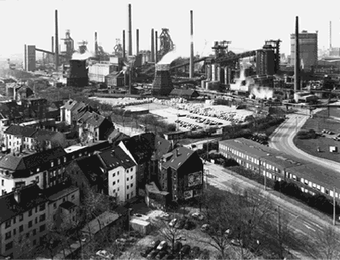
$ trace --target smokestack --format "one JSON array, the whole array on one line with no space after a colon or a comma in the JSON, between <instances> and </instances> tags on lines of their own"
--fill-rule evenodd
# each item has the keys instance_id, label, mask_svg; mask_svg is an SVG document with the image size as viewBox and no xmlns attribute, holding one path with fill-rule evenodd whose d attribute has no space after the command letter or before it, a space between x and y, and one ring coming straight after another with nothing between
<instances>
[{"instance_id":1,"label":"smokestack","mask_svg":"<svg viewBox=\"0 0 340 260\"><path fill-rule=\"evenodd\" d=\"M332 48L332 23L330 20L330 36L329 34L330 40L329 38L330 42L330 51Z\"/></svg>"},{"instance_id":2,"label":"smokestack","mask_svg":"<svg viewBox=\"0 0 340 260\"><path fill-rule=\"evenodd\" d=\"M298 16L296 16L295 31L295 54L294 79L294 93L296 93L299 89L300 91L300 62L299 43L299 25Z\"/></svg>"},{"instance_id":3,"label":"smokestack","mask_svg":"<svg viewBox=\"0 0 340 260\"><path fill-rule=\"evenodd\" d=\"M129 32L128 30L129 38L129 48L128 53L131 57L132 53L132 25L131 10L131 4L128 5L129 25L128 24L129 28Z\"/></svg>"},{"instance_id":4,"label":"smokestack","mask_svg":"<svg viewBox=\"0 0 340 260\"><path fill-rule=\"evenodd\" d=\"M25 43L24 48L24 70L27 71L27 46Z\"/></svg>"},{"instance_id":5,"label":"smokestack","mask_svg":"<svg viewBox=\"0 0 340 260\"><path fill-rule=\"evenodd\" d=\"M98 55L98 49L97 36L97 32L95 32L95 55L96 59Z\"/></svg>"},{"instance_id":6,"label":"smokestack","mask_svg":"<svg viewBox=\"0 0 340 260\"><path fill-rule=\"evenodd\" d=\"M136 32L136 55L140 54L139 53L139 29L137 29Z\"/></svg>"},{"instance_id":7,"label":"smokestack","mask_svg":"<svg viewBox=\"0 0 340 260\"><path fill-rule=\"evenodd\" d=\"M125 30L123 30L123 59L125 59Z\"/></svg>"},{"instance_id":8,"label":"smokestack","mask_svg":"<svg viewBox=\"0 0 340 260\"><path fill-rule=\"evenodd\" d=\"M158 60L158 33L159 32L155 31L155 61L157 64Z\"/></svg>"},{"instance_id":9,"label":"smokestack","mask_svg":"<svg viewBox=\"0 0 340 260\"><path fill-rule=\"evenodd\" d=\"M58 71L59 63L59 50L58 33L58 10L55 10L55 61L56 71Z\"/></svg>"},{"instance_id":10,"label":"smokestack","mask_svg":"<svg viewBox=\"0 0 340 260\"><path fill-rule=\"evenodd\" d=\"M194 11L190 10L190 35L191 39L190 48L190 57L189 74L189 78L193 78L194 74L194 70L193 57L194 50L193 41L193 12Z\"/></svg>"},{"instance_id":11,"label":"smokestack","mask_svg":"<svg viewBox=\"0 0 340 260\"><path fill-rule=\"evenodd\" d=\"M152 29L151 32L151 62L152 62L156 61L154 59L154 29Z\"/></svg>"}]
</instances>

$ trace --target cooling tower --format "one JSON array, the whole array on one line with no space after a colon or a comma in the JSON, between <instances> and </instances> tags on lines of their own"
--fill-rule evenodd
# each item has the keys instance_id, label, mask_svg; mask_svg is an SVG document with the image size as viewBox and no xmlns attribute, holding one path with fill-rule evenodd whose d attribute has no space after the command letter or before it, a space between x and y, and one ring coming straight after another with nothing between
<instances>
[{"instance_id":1,"label":"cooling tower","mask_svg":"<svg viewBox=\"0 0 340 260\"><path fill-rule=\"evenodd\" d=\"M86 60L70 60L70 72L69 76L67 80L67 86L78 87L84 87L88 85L88 72L86 66Z\"/></svg>"},{"instance_id":2,"label":"cooling tower","mask_svg":"<svg viewBox=\"0 0 340 260\"><path fill-rule=\"evenodd\" d=\"M153 82L152 91L153 96L168 96L173 89L173 86L172 81L170 75L170 65L168 64L156 64L156 67L155 78Z\"/></svg>"}]
</instances>

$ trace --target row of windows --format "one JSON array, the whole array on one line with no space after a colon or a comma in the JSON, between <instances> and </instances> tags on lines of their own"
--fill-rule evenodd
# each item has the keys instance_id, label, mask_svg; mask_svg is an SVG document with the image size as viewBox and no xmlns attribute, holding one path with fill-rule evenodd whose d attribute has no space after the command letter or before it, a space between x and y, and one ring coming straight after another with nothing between
<instances>
[{"instance_id":1,"label":"row of windows","mask_svg":"<svg viewBox=\"0 0 340 260\"><path fill-rule=\"evenodd\" d=\"M40 212L41 211L45 210L46 207L45 204L41 204L40 206L35 208L35 213L39 212L38 211L38 207ZM5 228L9 228L11 225L11 220L7 220L5 223ZM24 216L25 215L22 214L18 215L18 217L19 222L22 222L24 218ZM33 211L32 209L28 211L28 216L32 216L32 211ZM11 219L13 219L13 224L17 223L16 222L16 218L17 216L15 216ZM43 215L45 215L44 213Z\"/></svg>"}]
</instances>

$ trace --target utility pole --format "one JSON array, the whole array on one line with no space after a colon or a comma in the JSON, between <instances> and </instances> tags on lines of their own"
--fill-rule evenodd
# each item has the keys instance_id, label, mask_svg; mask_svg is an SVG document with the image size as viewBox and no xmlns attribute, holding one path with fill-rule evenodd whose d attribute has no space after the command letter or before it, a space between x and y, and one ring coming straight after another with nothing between
<instances>
[{"instance_id":1,"label":"utility pole","mask_svg":"<svg viewBox=\"0 0 340 260\"><path fill-rule=\"evenodd\" d=\"M335 188L333 188L333 224L335 227L336 223L336 207L335 192Z\"/></svg>"}]
</instances>

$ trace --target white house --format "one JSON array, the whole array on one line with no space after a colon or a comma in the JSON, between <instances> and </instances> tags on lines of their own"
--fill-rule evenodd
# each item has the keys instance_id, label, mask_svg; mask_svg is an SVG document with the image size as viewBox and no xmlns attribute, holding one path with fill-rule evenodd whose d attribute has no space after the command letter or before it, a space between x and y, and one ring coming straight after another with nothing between
<instances>
[{"instance_id":1,"label":"white house","mask_svg":"<svg viewBox=\"0 0 340 260\"><path fill-rule=\"evenodd\" d=\"M111 196L116 197L117 201L123 203L130 199L134 198L136 195L136 165L134 161L119 147L115 147L104 151L99 154L98 155L103 164L108 175L108 194Z\"/></svg>"}]
</instances>

